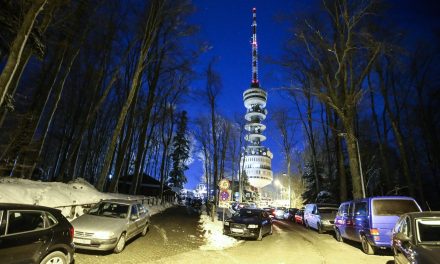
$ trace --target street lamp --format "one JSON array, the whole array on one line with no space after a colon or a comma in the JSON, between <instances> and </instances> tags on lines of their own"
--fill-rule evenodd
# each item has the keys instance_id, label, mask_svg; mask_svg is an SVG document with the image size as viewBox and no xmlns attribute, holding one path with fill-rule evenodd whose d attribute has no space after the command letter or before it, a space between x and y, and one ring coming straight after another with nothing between
<instances>
[{"instance_id":1,"label":"street lamp","mask_svg":"<svg viewBox=\"0 0 440 264\"><path fill-rule=\"evenodd\" d=\"M353 136L354 139L356 144L357 154L358 158L359 166L361 181L361 185L363 198L367 197L366 196L364 181L363 176L362 166L360 154L359 145L357 138ZM346 133L339 133L338 136L342 137L346 137L349 135Z\"/></svg>"}]
</instances>

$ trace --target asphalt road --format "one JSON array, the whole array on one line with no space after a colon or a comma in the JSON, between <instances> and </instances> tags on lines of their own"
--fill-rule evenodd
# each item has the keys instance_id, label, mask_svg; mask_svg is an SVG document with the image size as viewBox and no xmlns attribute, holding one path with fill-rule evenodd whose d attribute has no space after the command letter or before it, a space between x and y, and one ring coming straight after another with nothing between
<instances>
[{"instance_id":1,"label":"asphalt road","mask_svg":"<svg viewBox=\"0 0 440 264\"><path fill-rule=\"evenodd\" d=\"M104 263L116 264L121 263L187 263L191 264L206 263L290 263L321 264L325 263L384 264L393 264L391 251L381 251L380 255L370 256L364 254L361 250L360 244L354 243L340 243L335 240L332 233L320 234L313 230L309 230L292 222L274 220L274 234L264 237L262 241L246 240L235 247L219 251L200 251L199 246L203 244L202 233L198 226L198 214L184 206L167 209L165 212L152 217L152 228L147 236L138 238L127 245L124 251L120 254L102 253L97 255L93 252L76 252L76 264L91 263L97 264Z\"/></svg>"}]
</instances>

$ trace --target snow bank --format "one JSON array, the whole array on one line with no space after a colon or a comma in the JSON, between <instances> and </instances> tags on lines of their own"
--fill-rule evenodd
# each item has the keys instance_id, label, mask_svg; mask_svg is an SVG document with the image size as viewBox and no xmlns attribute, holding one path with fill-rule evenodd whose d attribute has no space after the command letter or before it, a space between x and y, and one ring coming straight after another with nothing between
<instances>
[{"instance_id":1,"label":"snow bank","mask_svg":"<svg viewBox=\"0 0 440 264\"><path fill-rule=\"evenodd\" d=\"M9 203L32 204L58 208L62 210L63 215L68 216L70 213L70 206L74 205L91 204L97 203L102 199L138 199L145 198L145 196L137 196L113 193L104 193L100 192L91 184L81 178L75 180L68 183L35 181L24 179L4 177L0 179L0 203ZM152 215L162 211L173 205L167 203L163 205L147 206L150 213ZM82 206L75 208L78 215L82 215Z\"/></svg>"},{"instance_id":2,"label":"snow bank","mask_svg":"<svg viewBox=\"0 0 440 264\"><path fill-rule=\"evenodd\" d=\"M206 214L206 210L202 210L202 214L201 214L199 222L203 230L205 231L204 234L205 241L208 242L204 245L200 246L200 250L221 250L235 246L243 242L236 239L225 235L223 235L223 222L216 219L212 223L211 217Z\"/></svg>"}]
</instances>

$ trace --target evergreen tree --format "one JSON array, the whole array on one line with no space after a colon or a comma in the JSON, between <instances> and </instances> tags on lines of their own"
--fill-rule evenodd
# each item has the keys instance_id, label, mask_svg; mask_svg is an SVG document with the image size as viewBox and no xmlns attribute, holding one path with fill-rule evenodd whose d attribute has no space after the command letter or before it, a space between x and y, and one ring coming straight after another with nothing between
<instances>
[{"instance_id":1,"label":"evergreen tree","mask_svg":"<svg viewBox=\"0 0 440 264\"><path fill-rule=\"evenodd\" d=\"M169 183L176 187L183 187L183 184L187 182L186 177L184 173L188 168L186 162L189 157L190 146L189 141L187 135L187 111L182 111L179 115L179 119L176 134L173 139L173 146L174 150L172 154L172 170L171 168Z\"/></svg>"}]
</instances>

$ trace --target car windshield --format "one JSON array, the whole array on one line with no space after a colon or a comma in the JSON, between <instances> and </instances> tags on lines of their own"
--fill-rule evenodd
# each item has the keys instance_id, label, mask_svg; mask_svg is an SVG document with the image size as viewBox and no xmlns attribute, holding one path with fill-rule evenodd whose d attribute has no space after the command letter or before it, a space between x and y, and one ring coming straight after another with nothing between
<instances>
[{"instance_id":1,"label":"car windshield","mask_svg":"<svg viewBox=\"0 0 440 264\"><path fill-rule=\"evenodd\" d=\"M116 203L108 202L101 202L96 206L91 209L87 214L94 215L107 217L118 218L126 218L128 214L129 205Z\"/></svg>"},{"instance_id":2,"label":"car windshield","mask_svg":"<svg viewBox=\"0 0 440 264\"><path fill-rule=\"evenodd\" d=\"M253 217L257 218L261 215L261 211L257 210L253 210L241 209L236 215L243 218L248 218Z\"/></svg>"},{"instance_id":3,"label":"car windshield","mask_svg":"<svg viewBox=\"0 0 440 264\"><path fill-rule=\"evenodd\" d=\"M322 214L336 214L338 210L338 208L319 208L319 212Z\"/></svg>"},{"instance_id":4,"label":"car windshield","mask_svg":"<svg viewBox=\"0 0 440 264\"><path fill-rule=\"evenodd\" d=\"M418 241L422 243L430 243L440 244L440 219L417 219L416 221Z\"/></svg>"},{"instance_id":5,"label":"car windshield","mask_svg":"<svg viewBox=\"0 0 440 264\"><path fill-rule=\"evenodd\" d=\"M387 215L399 215L410 212L418 212L420 211L417 205L414 200L410 200L402 199L401 200L395 199L378 199L373 201L373 211L374 215L382 216Z\"/></svg>"}]
</instances>

